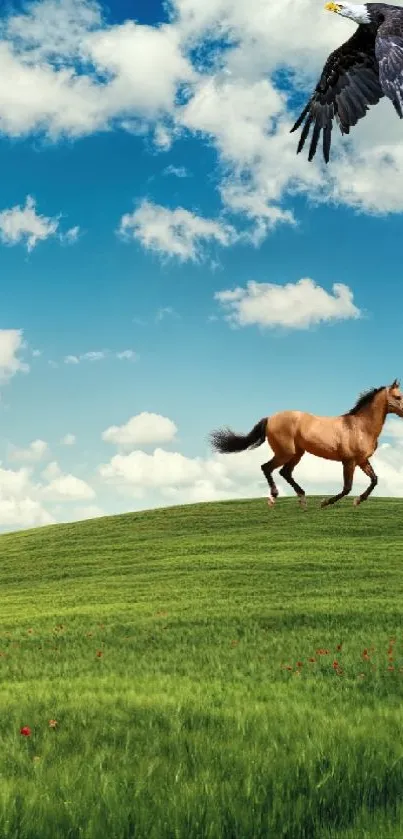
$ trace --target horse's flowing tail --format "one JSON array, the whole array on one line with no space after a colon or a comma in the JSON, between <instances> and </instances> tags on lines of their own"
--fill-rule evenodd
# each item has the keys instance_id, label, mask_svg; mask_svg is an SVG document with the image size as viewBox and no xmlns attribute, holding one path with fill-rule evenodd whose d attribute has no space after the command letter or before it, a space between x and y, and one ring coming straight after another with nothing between
<instances>
[{"instance_id":1,"label":"horse's flowing tail","mask_svg":"<svg viewBox=\"0 0 403 839\"><path fill-rule=\"evenodd\" d=\"M244 435L235 433L230 429L222 429L212 432L210 436L211 445L217 451L221 453L230 453L241 452L247 449L252 449L256 448L264 443L266 436L267 417L261 419L248 434Z\"/></svg>"}]
</instances>

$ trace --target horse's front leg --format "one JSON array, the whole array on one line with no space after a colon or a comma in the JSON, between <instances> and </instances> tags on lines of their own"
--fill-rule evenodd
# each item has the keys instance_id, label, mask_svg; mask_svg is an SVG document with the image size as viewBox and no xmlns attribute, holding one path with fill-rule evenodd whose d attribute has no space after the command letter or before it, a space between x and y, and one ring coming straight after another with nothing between
<instances>
[{"instance_id":1,"label":"horse's front leg","mask_svg":"<svg viewBox=\"0 0 403 839\"><path fill-rule=\"evenodd\" d=\"M353 481L354 472L356 464L355 461L351 459L343 462L343 475L344 483L343 490L338 494L322 501L321 506L322 508L335 503L345 496L351 492Z\"/></svg>"},{"instance_id":2,"label":"horse's front leg","mask_svg":"<svg viewBox=\"0 0 403 839\"><path fill-rule=\"evenodd\" d=\"M359 496L353 502L354 506L358 506L362 502L366 501L369 496L375 488L378 482L378 479L375 473L373 468L368 459L363 463L359 465L364 474L369 477L371 482L368 488Z\"/></svg>"}]
</instances>

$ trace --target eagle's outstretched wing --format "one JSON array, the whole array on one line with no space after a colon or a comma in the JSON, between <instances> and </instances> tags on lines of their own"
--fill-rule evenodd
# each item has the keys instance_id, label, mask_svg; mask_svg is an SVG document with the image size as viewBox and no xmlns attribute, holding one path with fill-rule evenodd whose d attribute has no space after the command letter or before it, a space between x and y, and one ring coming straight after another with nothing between
<instances>
[{"instance_id":1,"label":"eagle's outstretched wing","mask_svg":"<svg viewBox=\"0 0 403 839\"><path fill-rule=\"evenodd\" d=\"M311 98L291 130L295 131L305 120L297 150L297 154L302 150L312 124L313 129L308 158L310 162L315 155L321 131L323 132L323 154L326 164L329 160L333 119L336 118L342 134L348 134L351 127L366 114L369 105L376 105L384 95L379 79L378 70L378 63L375 53L375 36L367 27L359 26L352 37L340 47L330 54L323 69L321 77Z\"/></svg>"},{"instance_id":2,"label":"eagle's outstretched wing","mask_svg":"<svg viewBox=\"0 0 403 839\"><path fill-rule=\"evenodd\" d=\"M375 49L376 57L379 63L379 78L382 89L384 93L392 102L400 118L403 118L403 36L390 31L391 27L390 23L380 25L375 42Z\"/></svg>"}]
</instances>

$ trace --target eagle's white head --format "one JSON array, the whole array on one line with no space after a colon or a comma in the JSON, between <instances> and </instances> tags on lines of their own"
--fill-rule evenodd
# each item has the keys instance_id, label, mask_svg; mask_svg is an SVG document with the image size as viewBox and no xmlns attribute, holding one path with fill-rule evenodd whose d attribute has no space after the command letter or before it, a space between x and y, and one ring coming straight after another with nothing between
<instances>
[{"instance_id":1,"label":"eagle's white head","mask_svg":"<svg viewBox=\"0 0 403 839\"><path fill-rule=\"evenodd\" d=\"M340 15L351 19L358 24L368 24L372 22L366 5L362 5L349 3L344 3L328 2L325 6L326 10L332 11Z\"/></svg>"}]
</instances>

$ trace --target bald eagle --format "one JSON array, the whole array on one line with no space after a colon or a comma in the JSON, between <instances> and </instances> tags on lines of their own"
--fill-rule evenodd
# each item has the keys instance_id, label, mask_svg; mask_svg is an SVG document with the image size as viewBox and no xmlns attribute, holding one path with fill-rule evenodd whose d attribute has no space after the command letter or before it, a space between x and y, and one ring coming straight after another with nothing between
<instances>
[{"instance_id":1,"label":"bald eagle","mask_svg":"<svg viewBox=\"0 0 403 839\"><path fill-rule=\"evenodd\" d=\"M312 124L313 128L308 157L310 162L314 157L322 130L323 154L325 162L329 162L333 120L336 119L342 134L349 134L350 130L366 113L369 105L375 105L385 95L390 99L399 117L403 118L403 8L382 3L367 3L362 5L328 2L324 8L351 19L359 25L351 38L330 54L323 69L322 74L313 94L291 130L295 131L304 123L296 153L301 152Z\"/></svg>"}]
</instances>

